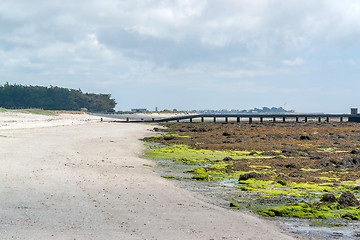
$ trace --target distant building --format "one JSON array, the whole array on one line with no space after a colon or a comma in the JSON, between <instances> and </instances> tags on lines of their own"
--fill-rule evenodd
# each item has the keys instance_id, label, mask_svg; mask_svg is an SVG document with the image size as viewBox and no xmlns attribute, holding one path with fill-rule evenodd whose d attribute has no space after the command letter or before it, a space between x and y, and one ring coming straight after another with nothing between
<instances>
[{"instance_id":1,"label":"distant building","mask_svg":"<svg viewBox=\"0 0 360 240\"><path fill-rule=\"evenodd\" d=\"M139 113L140 112L147 112L147 109L145 108L141 109L143 108L138 108L140 109L131 109L131 112Z\"/></svg>"}]
</instances>

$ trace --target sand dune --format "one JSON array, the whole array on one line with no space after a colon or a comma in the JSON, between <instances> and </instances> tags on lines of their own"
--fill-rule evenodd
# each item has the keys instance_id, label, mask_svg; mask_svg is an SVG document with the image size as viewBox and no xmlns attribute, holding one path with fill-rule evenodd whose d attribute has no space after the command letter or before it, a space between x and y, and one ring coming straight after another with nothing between
<instances>
[{"instance_id":1,"label":"sand dune","mask_svg":"<svg viewBox=\"0 0 360 240\"><path fill-rule=\"evenodd\" d=\"M181 189L171 182L162 178L156 173L153 162L140 158L144 148L143 144L139 139L151 133L152 125L100 122L98 117L83 115L64 115L52 117L47 116L0 113L0 180L0 239L294 239L282 231L276 224L245 213L220 208L204 202L194 193Z\"/></svg>"}]
</instances>

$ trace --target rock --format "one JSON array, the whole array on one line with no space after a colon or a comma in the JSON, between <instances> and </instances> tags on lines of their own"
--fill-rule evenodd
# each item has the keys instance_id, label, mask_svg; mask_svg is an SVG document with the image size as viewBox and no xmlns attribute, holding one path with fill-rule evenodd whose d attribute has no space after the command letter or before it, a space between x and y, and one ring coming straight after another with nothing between
<instances>
[{"instance_id":1,"label":"rock","mask_svg":"<svg viewBox=\"0 0 360 240\"><path fill-rule=\"evenodd\" d=\"M331 203L336 202L336 198L334 194L324 194L321 199L320 201L323 202L327 202Z\"/></svg>"},{"instance_id":2,"label":"rock","mask_svg":"<svg viewBox=\"0 0 360 240\"><path fill-rule=\"evenodd\" d=\"M340 217L345 219L352 220L360 220L358 219L360 218L355 215L349 214L351 213L347 213L343 215Z\"/></svg>"},{"instance_id":3,"label":"rock","mask_svg":"<svg viewBox=\"0 0 360 240\"><path fill-rule=\"evenodd\" d=\"M311 159L318 159L316 160L321 159L322 159L322 156L318 154L314 153L310 153L312 152L308 153L308 155L310 158Z\"/></svg>"},{"instance_id":4,"label":"rock","mask_svg":"<svg viewBox=\"0 0 360 240\"><path fill-rule=\"evenodd\" d=\"M235 160L230 157L226 157L222 160L225 161L232 161Z\"/></svg>"},{"instance_id":5,"label":"rock","mask_svg":"<svg viewBox=\"0 0 360 240\"><path fill-rule=\"evenodd\" d=\"M293 178L298 177L302 177L302 172L298 171L295 171L291 173L290 172L289 177L295 177Z\"/></svg>"},{"instance_id":6,"label":"rock","mask_svg":"<svg viewBox=\"0 0 360 240\"><path fill-rule=\"evenodd\" d=\"M353 149L355 150L353 150L349 153L354 154L359 154L360 152L360 151Z\"/></svg>"},{"instance_id":7,"label":"rock","mask_svg":"<svg viewBox=\"0 0 360 240\"><path fill-rule=\"evenodd\" d=\"M230 205L228 206L236 208L241 208L239 207L241 206L236 203L230 202Z\"/></svg>"},{"instance_id":8,"label":"rock","mask_svg":"<svg viewBox=\"0 0 360 240\"><path fill-rule=\"evenodd\" d=\"M297 165L294 163L288 163L290 164L286 164L285 167L288 168L297 168Z\"/></svg>"},{"instance_id":9,"label":"rock","mask_svg":"<svg viewBox=\"0 0 360 240\"><path fill-rule=\"evenodd\" d=\"M172 140L176 137L172 136L166 136L165 135L164 140Z\"/></svg>"},{"instance_id":10,"label":"rock","mask_svg":"<svg viewBox=\"0 0 360 240\"><path fill-rule=\"evenodd\" d=\"M330 162L325 160L323 160L319 162L321 166L326 167L330 166Z\"/></svg>"},{"instance_id":11,"label":"rock","mask_svg":"<svg viewBox=\"0 0 360 240\"><path fill-rule=\"evenodd\" d=\"M359 191L360 190L360 186L356 186L352 189L355 190Z\"/></svg>"},{"instance_id":12,"label":"rock","mask_svg":"<svg viewBox=\"0 0 360 240\"><path fill-rule=\"evenodd\" d=\"M310 140L310 137L306 135L301 135L300 138L300 140Z\"/></svg>"},{"instance_id":13,"label":"rock","mask_svg":"<svg viewBox=\"0 0 360 240\"><path fill-rule=\"evenodd\" d=\"M342 208L346 208L351 206L354 207L359 206L360 204L358 200L356 198L353 193L349 192L346 192L340 195L339 201L338 201Z\"/></svg>"},{"instance_id":14,"label":"rock","mask_svg":"<svg viewBox=\"0 0 360 240\"><path fill-rule=\"evenodd\" d=\"M250 151L249 156L257 155L257 152L251 152Z\"/></svg>"},{"instance_id":15,"label":"rock","mask_svg":"<svg viewBox=\"0 0 360 240\"><path fill-rule=\"evenodd\" d=\"M245 174L240 176L239 179L240 180L247 180L252 178L257 179L261 178L262 176L261 174L254 172L249 172L251 173L247 173Z\"/></svg>"},{"instance_id":16,"label":"rock","mask_svg":"<svg viewBox=\"0 0 360 240\"><path fill-rule=\"evenodd\" d=\"M337 166L335 167L342 168L352 168L359 164L360 163L359 159L353 158L346 158L342 160L336 164Z\"/></svg>"},{"instance_id":17,"label":"rock","mask_svg":"<svg viewBox=\"0 0 360 240\"><path fill-rule=\"evenodd\" d=\"M282 154L289 155L299 155L299 152L298 152L294 150L288 149L284 149L283 151L282 149Z\"/></svg>"},{"instance_id":18,"label":"rock","mask_svg":"<svg viewBox=\"0 0 360 240\"><path fill-rule=\"evenodd\" d=\"M286 186L287 185L285 181L281 180L278 180L277 183L283 186Z\"/></svg>"},{"instance_id":19,"label":"rock","mask_svg":"<svg viewBox=\"0 0 360 240\"><path fill-rule=\"evenodd\" d=\"M231 136L231 134L227 132L223 132L223 134L221 135L226 136Z\"/></svg>"}]
</instances>

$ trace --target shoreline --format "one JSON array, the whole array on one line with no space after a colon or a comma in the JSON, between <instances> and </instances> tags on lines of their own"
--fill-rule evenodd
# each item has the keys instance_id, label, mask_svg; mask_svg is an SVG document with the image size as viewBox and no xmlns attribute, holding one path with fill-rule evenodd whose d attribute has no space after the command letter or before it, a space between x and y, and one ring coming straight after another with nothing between
<instances>
[{"instance_id":1,"label":"shoreline","mask_svg":"<svg viewBox=\"0 0 360 240\"><path fill-rule=\"evenodd\" d=\"M0 198L2 213L0 220L3 239L62 239L67 238L84 239L294 239L294 237L280 229L277 224L251 215L221 208L200 200L197 194L184 190L167 180L160 177L154 168L154 162L141 158L145 146L139 139L151 135L150 129L155 125L135 124L123 124L100 122L98 117L79 119L75 117L49 121L45 116L34 116L26 121L14 116L13 123L8 122L7 129L0 128L1 157L1 162L4 167L0 169L0 176L3 181ZM48 122L57 124L50 127ZM10 124L17 127L9 128ZM4 119L1 112L0 119Z\"/></svg>"}]
</instances>

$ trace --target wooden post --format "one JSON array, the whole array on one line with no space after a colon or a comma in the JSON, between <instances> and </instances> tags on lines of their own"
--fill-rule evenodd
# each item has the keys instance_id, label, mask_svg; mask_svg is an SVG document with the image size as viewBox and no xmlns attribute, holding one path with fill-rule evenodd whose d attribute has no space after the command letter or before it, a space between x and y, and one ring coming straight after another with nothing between
<instances>
[{"instance_id":1,"label":"wooden post","mask_svg":"<svg viewBox=\"0 0 360 240\"><path fill-rule=\"evenodd\" d=\"M228 123L228 117L225 117L225 122Z\"/></svg>"},{"instance_id":2,"label":"wooden post","mask_svg":"<svg viewBox=\"0 0 360 240\"><path fill-rule=\"evenodd\" d=\"M340 117L340 122L343 122L343 117Z\"/></svg>"},{"instance_id":3,"label":"wooden post","mask_svg":"<svg viewBox=\"0 0 360 240\"><path fill-rule=\"evenodd\" d=\"M260 117L260 122L263 123L263 117Z\"/></svg>"},{"instance_id":4,"label":"wooden post","mask_svg":"<svg viewBox=\"0 0 360 240\"><path fill-rule=\"evenodd\" d=\"M299 117L296 117L296 122L299 122Z\"/></svg>"},{"instance_id":5,"label":"wooden post","mask_svg":"<svg viewBox=\"0 0 360 240\"><path fill-rule=\"evenodd\" d=\"M216 121L216 117L215 116L213 120L215 124Z\"/></svg>"},{"instance_id":6,"label":"wooden post","mask_svg":"<svg viewBox=\"0 0 360 240\"><path fill-rule=\"evenodd\" d=\"M283 117L283 122L286 122L286 117Z\"/></svg>"},{"instance_id":7,"label":"wooden post","mask_svg":"<svg viewBox=\"0 0 360 240\"><path fill-rule=\"evenodd\" d=\"M329 117L326 117L326 122L330 122L330 121Z\"/></svg>"},{"instance_id":8,"label":"wooden post","mask_svg":"<svg viewBox=\"0 0 360 240\"><path fill-rule=\"evenodd\" d=\"M318 122L321 122L321 117L318 117Z\"/></svg>"},{"instance_id":9,"label":"wooden post","mask_svg":"<svg viewBox=\"0 0 360 240\"><path fill-rule=\"evenodd\" d=\"M129 122L129 118L126 118L126 121Z\"/></svg>"},{"instance_id":10,"label":"wooden post","mask_svg":"<svg viewBox=\"0 0 360 240\"><path fill-rule=\"evenodd\" d=\"M240 121L240 117L237 117L237 123L241 122Z\"/></svg>"},{"instance_id":11,"label":"wooden post","mask_svg":"<svg viewBox=\"0 0 360 240\"><path fill-rule=\"evenodd\" d=\"M276 122L276 117L273 117L273 122Z\"/></svg>"},{"instance_id":12,"label":"wooden post","mask_svg":"<svg viewBox=\"0 0 360 240\"><path fill-rule=\"evenodd\" d=\"M308 117L305 117L304 121L305 119L305 122L308 122Z\"/></svg>"},{"instance_id":13,"label":"wooden post","mask_svg":"<svg viewBox=\"0 0 360 240\"><path fill-rule=\"evenodd\" d=\"M154 120L156 119L152 118L152 122L156 121Z\"/></svg>"},{"instance_id":14,"label":"wooden post","mask_svg":"<svg viewBox=\"0 0 360 240\"><path fill-rule=\"evenodd\" d=\"M194 118L190 118L190 122L192 122L192 119Z\"/></svg>"},{"instance_id":15,"label":"wooden post","mask_svg":"<svg viewBox=\"0 0 360 240\"><path fill-rule=\"evenodd\" d=\"M252 122L252 117L249 117L249 124L253 123Z\"/></svg>"},{"instance_id":16,"label":"wooden post","mask_svg":"<svg viewBox=\"0 0 360 240\"><path fill-rule=\"evenodd\" d=\"M201 122L204 122L204 117L201 117Z\"/></svg>"}]
</instances>

